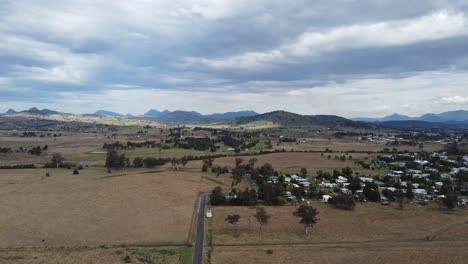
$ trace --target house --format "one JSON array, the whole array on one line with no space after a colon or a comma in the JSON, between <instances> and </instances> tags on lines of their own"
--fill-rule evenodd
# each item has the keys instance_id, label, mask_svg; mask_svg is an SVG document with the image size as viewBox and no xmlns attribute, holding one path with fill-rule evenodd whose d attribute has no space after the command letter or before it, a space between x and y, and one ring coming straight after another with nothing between
<instances>
[{"instance_id":1,"label":"house","mask_svg":"<svg viewBox=\"0 0 468 264\"><path fill-rule=\"evenodd\" d=\"M425 160L416 160L413 162L415 162L422 166L425 166L429 164L429 161Z\"/></svg>"},{"instance_id":2,"label":"house","mask_svg":"<svg viewBox=\"0 0 468 264\"><path fill-rule=\"evenodd\" d=\"M270 183L278 183L278 176L271 176L267 178L267 182Z\"/></svg>"},{"instance_id":3,"label":"house","mask_svg":"<svg viewBox=\"0 0 468 264\"><path fill-rule=\"evenodd\" d=\"M328 195L322 195L322 197L321 202L326 203L328 203L330 198L332 198L332 196Z\"/></svg>"},{"instance_id":4,"label":"house","mask_svg":"<svg viewBox=\"0 0 468 264\"><path fill-rule=\"evenodd\" d=\"M415 196L423 196L427 195L427 191L424 189L413 189L413 192Z\"/></svg>"},{"instance_id":5,"label":"house","mask_svg":"<svg viewBox=\"0 0 468 264\"><path fill-rule=\"evenodd\" d=\"M336 180L337 183L345 183L349 180L348 179L342 176L338 176L338 178Z\"/></svg>"},{"instance_id":6,"label":"house","mask_svg":"<svg viewBox=\"0 0 468 264\"><path fill-rule=\"evenodd\" d=\"M374 179L369 177L359 177L359 179L363 182L372 182L370 183L374 182Z\"/></svg>"},{"instance_id":7,"label":"house","mask_svg":"<svg viewBox=\"0 0 468 264\"><path fill-rule=\"evenodd\" d=\"M341 188L341 192L344 194L348 194L351 195L352 193L352 191L346 188Z\"/></svg>"}]
</instances>

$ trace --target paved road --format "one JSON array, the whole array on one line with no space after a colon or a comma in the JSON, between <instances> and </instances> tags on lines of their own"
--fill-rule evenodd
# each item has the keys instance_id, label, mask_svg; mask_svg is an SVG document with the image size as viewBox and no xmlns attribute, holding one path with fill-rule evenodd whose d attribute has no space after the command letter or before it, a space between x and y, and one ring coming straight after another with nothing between
<instances>
[{"instance_id":1,"label":"paved road","mask_svg":"<svg viewBox=\"0 0 468 264\"><path fill-rule=\"evenodd\" d=\"M197 220L196 236L195 247L195 251L193 259L193 264L200 264L202 263L203 255L204 241L203 243L204 237L204 219L205 205L206 195L208 194L202 194L200 198L200 202Z\"/></svg>"},{"instance_id":2,"label":"paved road","mask_svg":"<svg viewBox=\"0 0 468 264\"><path fill-rule=\"evenodd\" d=\"M251 179L251 176L247 174L246 173L245 178L249 186L250 190L254 190L256 191L255 185L253 183Z\"/></svg>"}]
</instances>

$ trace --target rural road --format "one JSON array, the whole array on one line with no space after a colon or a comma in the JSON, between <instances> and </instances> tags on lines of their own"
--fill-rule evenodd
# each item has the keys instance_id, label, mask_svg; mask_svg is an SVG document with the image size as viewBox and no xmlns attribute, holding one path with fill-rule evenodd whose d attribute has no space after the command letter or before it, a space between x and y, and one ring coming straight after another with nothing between
<instances>
[{"instance_id":1,"label":"rural road","mask_svg":"<svg viewBox=\"0 0 468 264\"><path fill-rule=\"evenodd\" d=\"M249 186L250 190L255 190L256 192L256 189L251 179L251 176L248 174L247 174L244 176Z\"/></svg>"},{"instance_id":2,"label":"rural road","mask_svg":"<svg viewBox=\"0 0 468 264\"><path fill-rule=\"evenodd\" d=\"M197 220L196 233L195 250L193 258L193 264L200 264L202 263L203 255L204 241L203 243L204 237L204 220L205 202L207 194L206 193L201 195Z\"/></svg>"}]
</instances>

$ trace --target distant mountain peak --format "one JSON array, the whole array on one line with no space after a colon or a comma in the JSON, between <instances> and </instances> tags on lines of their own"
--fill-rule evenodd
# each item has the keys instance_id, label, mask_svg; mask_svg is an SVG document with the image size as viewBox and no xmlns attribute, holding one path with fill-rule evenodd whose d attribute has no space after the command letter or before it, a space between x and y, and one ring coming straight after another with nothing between
<instances>
[{"instance_id":1,"label":"distant mountain peak","mask_svg":"<svg viewBox=\"0 0 468 264\"><path fill-rule=\"evenodd\" d=\"M11 108L7 110L6 113L7 114L14 114L18 113L18 112Z\"/></svg>"},{"instance_id":2,"label":"distant mountain peak","mask_svg":"<svg viewBox=\"0 0 468 264\"><path fill-rule=\"evenodd\" d=\"M457 122L461 122L468 121L468 111L464 110L457 110L453 111L449 111L437 114L433 113L427 113L422 115L418 117L410 117L405 115L401 115L396 113L382 118L352 118L356 121L373 122L398 121L417 121L432 122L437 123L454 121Z\"/></svg>"},{"instance_id":3,"label":"distant mountain peak","mask_svg":"<svg viewBox=\"0 0 468 264\"><path fill-rule=\"evenodd\" d=\"M95 112L94 115L109 116L116 117L120 117L124 115L115 112L104 110L99 110Z\"/></svg>"}]
</instances>

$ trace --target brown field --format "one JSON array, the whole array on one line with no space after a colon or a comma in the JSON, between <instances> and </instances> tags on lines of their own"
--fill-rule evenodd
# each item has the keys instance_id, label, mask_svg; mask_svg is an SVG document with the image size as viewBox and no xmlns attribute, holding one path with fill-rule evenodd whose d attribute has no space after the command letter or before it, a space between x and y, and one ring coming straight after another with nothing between
<instances>
[{"instance_id":1,"label":"brown field","mask_svg":"<svg viewBox=\"0 0 468 264\"><path fill-rule=\"evenodd\" d=\"M0 249L0 264L7 264L11 263L20 264L58 264L65 263L72 264L93 263L106 264L125 263L124 259L128 255L133 262L131 263L142 263L136 258L130 255L130 252L124 248L114 248L84 247L46 247L42 248L32 248L10 249Z\"/></svg>"},{"instance_id":2,"label":"brown field","mask_svg":"<svg viewBox=\"0 0 468 264\"><path fill-rule=\"evenodd\" d=\"M465 264L468 257L467 242L461 242L444 243L428 242L423 242L421 243L383 243L361 244L350 244L346 245L340 244L318 245L296 245L292 246L284 245L279 246L221 247L217 247L212 254L211 263L215 264L220 263L228 264L243 263L321 263L330 264L334 263L367 264L379 263L386 264L400 263L421 264L419 263L432 264L448 263L457 264ZM267 253L269 249L271 254Z\"/></svg>"},{"instance_id":3,"label":"brown field","mask_svg":"<svg viewBox=\"0 0 468 264\"><path fill-rule=\"evenodd\" d=\"M91 245L131 243L149 243L184 242L190 237L192 217L199 192L212 189L214 184L201 177L201 173L188 171L175 171L169 170L155 171L134 169L114 171L109 175L104 168L86 168L78 175L72 175L72 170L60 169L50 169L51 177L45 177L45 169L7 170L0 171L0 196L2 200L0 207L0 247L75 245Z\"/></svg>"},{"instance_id":4,"label":"brown field","mask_svg":"<svg viewBox=\"0 0 468 264\"><path fill-rule=\"evenodd\" d=\"M284 173L298 173L302 167L306 168L310 173L314 173L319 170L329 171L333 171L333 169L340 169L349 166L356 172L360 172L366 175L370 174L374 175L379 174L379 171L375 171L364 169L359 165L355 164L354 161L366 158L370 159L374 156L363 153L350 153L353 159L351 160L342 161L334 159L335 155L341 155L338 153L330 153L332 159L328 159L328 154L326 153L322 157L320 153L309 153L287 152L285 153L275 153L263 155L251 156L241 156L238 158L243 158L246 163L250 158L255 158L258 160L256 164L258 166L262 165L265 163L269 163L277 170ZM235 157L224 157L216 159L215 160L214 164L222 166L235 167Z\"/></svg>"},{"instance_id":5,"label":"brown field","mask_svg":"<svg viewBox=\"0 0 468 264\"><path fill-rule=\"evenodd\" d=\"M254 208L242 207L213 207L214 218L210 222L213 244L212 263L377 263L400 263L404 259L406 263L464 263L468 254L468 210L459 210L450 214L435 207L429 209L408 205L404 211L393 207L376 204L359 204L354 211L346 211L333 208L325 204L313 203L319 210L319 223L312 228L310 237L303 234L303 227L292 214L297 206L273 207L265 207L271 216L269 223L260 231L253 216L255 212ZM237 234L235 229L224 221L226 215L235 213L241 215ZM272 250L272 255L266 252Z\"/></svg>"},{"instance_id":6,"label":"brown field","mask_svg":"<svg viewBox=\"0 0 468 264\"><path fill-rule=\"evenodd\" d=\"M468 221L468 210L459 210L449 214L436 207L431 209L410 205L403 211L390 206L384 206L372 203L358 204L354 211L336 209L326 204L317 203L313 204L319 211L320 222L312 228L312 234L308 236L303 236L303 228L292 214L298 206L266 207L267 211L272 215L268 224L261 234L253 216L255 209L247 207L213 207L214 218L211 222L214 236L213 240L215 244L301 243L329 243L410 240L417 240L435 236L435 240L455 240L468 241L468 224L464 223ZM233 236L233 228L228 226L224 220L226 215L235 213L241 215L241 220L238 225L239 231L238 237Z\"/></svg>"}]
</instances>

